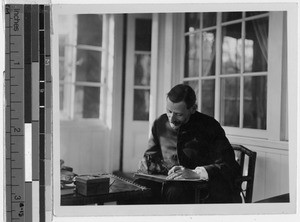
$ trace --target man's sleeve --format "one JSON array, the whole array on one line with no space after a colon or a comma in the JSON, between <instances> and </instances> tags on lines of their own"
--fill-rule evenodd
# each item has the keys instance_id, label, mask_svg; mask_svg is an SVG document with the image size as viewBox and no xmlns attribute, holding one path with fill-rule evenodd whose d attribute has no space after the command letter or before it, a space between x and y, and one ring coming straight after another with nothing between
<instances>
[{"instance_id":1,"label":"man's sleeve","mask_svg":"<svg viewBox=\"0 0 300 222\"><path fill-rule=\"evenodd\" d=\"M229 141L228 140L223 129L220 125L219 123L216 123L214 131L214 138L212 142L211 147L210 155L213 162L212 164L204 166L207 172L210 179L211 179L221 174L224 178L225 179L231 181L237 177L240 173L239 166L237 162L235 161L235 157L234 152Z\"/></svg>"},{"instance_id":2,"label":"man's sleeve","mask_svg":"<svg viewBox=\"0 0 300 222\"><path fill-rule=\"evenodd\" d=\"M149 138L148 143L148 147L144 154L144 156L148 154L152 156L152 157L156 159L157 158L162 158L162 154L160 144L158 138L157 120L155 120L151 129L150 137Z\"/></svg>"}]
</instances>

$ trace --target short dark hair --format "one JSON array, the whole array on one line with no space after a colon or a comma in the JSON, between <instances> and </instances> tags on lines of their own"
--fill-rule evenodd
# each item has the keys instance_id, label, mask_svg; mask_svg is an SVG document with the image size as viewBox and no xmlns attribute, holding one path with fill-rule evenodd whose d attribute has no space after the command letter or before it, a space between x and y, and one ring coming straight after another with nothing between
<instances>
[{"instance_id":1,"label":"short dark hair","mask_svg":"<svg viewBox=\"0 0 300 222\"><path fill-rule=\"evenodd\" d=\"M196 97L195 92L189 85L183 84L179 84L175 86L167 93L167 98L169 98L173 103L177 103L183 101L187 104L186 105L187 109L191 108L195 103L196 101Z\"/></svg>"}]
</instances>

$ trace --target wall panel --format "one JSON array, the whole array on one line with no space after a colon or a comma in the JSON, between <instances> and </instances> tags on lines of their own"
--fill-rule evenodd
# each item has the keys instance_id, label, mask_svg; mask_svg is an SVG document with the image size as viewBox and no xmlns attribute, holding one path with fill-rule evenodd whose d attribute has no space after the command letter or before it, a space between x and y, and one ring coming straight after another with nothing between
<instances>
[{"instance_id":1,"label":"wall panel","mask_svg":"<svg viewBox=\"0 0 300 222\"><path fill-rule=\"evenodd\" d=\"M254 185L253 198L253 202L263 199L282 194L289 192L289 171L288 142L282 142L257 140L253 139L251 140L240 137L234 137L228 136L231 143L239 144L243 145L249 149L257 152L257 158L256 163Z\"/></svg>"},{"instance_id":2,"label":"wall panel","mask_svg":"<svg viewBox=\"0 0 300 222\"><path fill-rule=\"evenodd\" d=\"M72 167L74 172L78 174L96 173L103 172L107 172L109 169L109 151L109 131L104 127L100 125L96 126L96 125L81 124L78 122L71 122L66 124L62 124L61 129L61 156L60 158L64 160L66 165Z\"/></svg>"}]
</instances>

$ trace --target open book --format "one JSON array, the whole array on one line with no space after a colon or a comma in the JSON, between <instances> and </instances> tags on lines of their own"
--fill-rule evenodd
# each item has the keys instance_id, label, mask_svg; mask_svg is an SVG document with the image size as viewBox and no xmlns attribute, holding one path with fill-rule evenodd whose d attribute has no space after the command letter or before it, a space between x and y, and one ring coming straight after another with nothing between
<instances>
[{"instance_id":1,"label":"open book","mask_svg":"<svg viewBox=\"0 0 300 222\"><path fill-rule=\"evenodd\" d=\"M135 173L134 176L136 178L140 178L154 181L159 182L191 182L198 182L203 181L205 180L197 179L176 179L168 180L166 179L167 175L157 174L149 174L138 172L139 173Z\"/></svg>"}]
</instances>

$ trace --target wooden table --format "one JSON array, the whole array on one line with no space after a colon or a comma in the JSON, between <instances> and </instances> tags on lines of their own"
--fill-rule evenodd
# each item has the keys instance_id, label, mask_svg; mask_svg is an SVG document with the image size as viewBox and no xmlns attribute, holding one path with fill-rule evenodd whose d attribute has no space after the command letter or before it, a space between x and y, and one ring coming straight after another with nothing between
<instances>
[{"instance_id":1,"label":"wooden table","mask_svg":"<svg viewBox=\"0 0 300 222\"><path fill-rule=\"evenodd\" d=\"M61 206L74 205L86 205L97 204L101 205L107 202L116 202L117 204L129 202L133 202L135 200L139 200L142 198L146 198L151 195L151 191L149 188L143 187L134 183L123 178L112 175L113 181L112 180L108 193L89 196L85 196L80 194L76 192L74 194L62 195L61 198Z\"/></svg>"}]
</instances>

